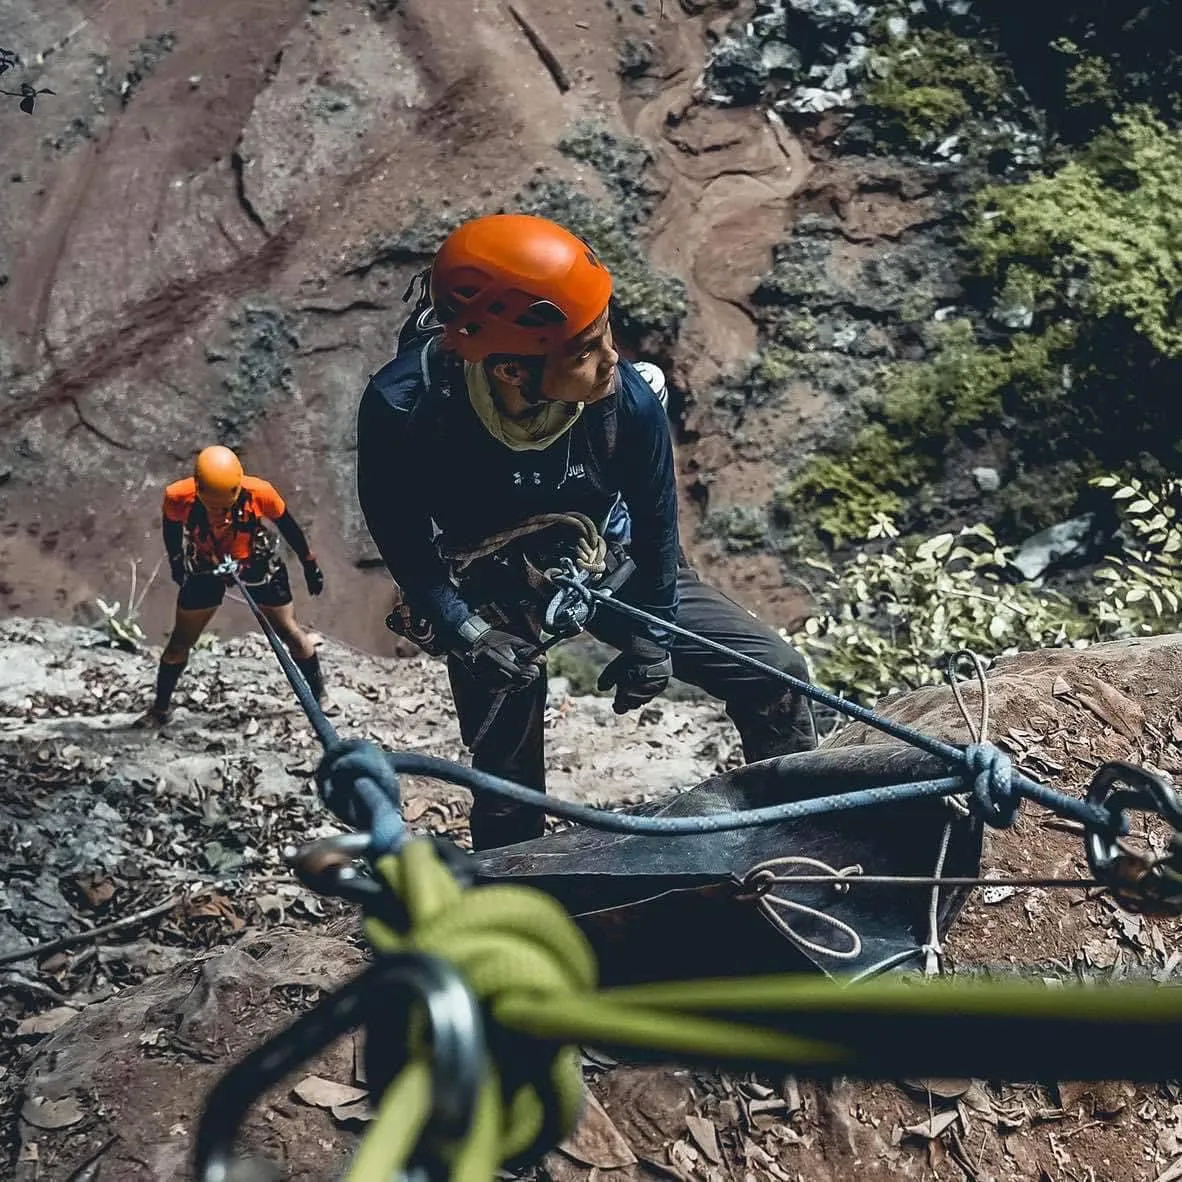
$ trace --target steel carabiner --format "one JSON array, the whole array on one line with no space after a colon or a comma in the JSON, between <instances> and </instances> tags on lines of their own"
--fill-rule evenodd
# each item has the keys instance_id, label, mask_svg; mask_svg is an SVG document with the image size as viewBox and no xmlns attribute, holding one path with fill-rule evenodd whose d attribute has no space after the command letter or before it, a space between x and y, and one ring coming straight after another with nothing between
<instances>
[{"instance_id":1,"label":"steel carabiner","mask_svg":"<svg viewBox=\"0 0 1182 1182\"><path fill-rule=\"evenodd\" d=\"M232 1182L251 1166L256 1177L269 1167L264 1162L247 1162L233 1156L233 1146L249 1107L264 1093L337 1038L362 1024L383 1034L392 1017L403 1014L414 1001L424 1002L432 1044L432 1112L419 1147L429 1149L434 1138L461 1138L469 1129L488 1058L481 1015L477 1001L456 969L443 959L422 952L406 952L383 958L230 1068L213 1087L202 1112L195 1137L194 1174L202 1182ZM390 1049L381 1037L367 1037L367 1073L378 1096L390 1080Z\"/></svg>"},{"instance_id":2,"label":"steel carabiner","mask_svg":"<svg viewBox=\"0 0 1182 1182\"><path fill-rule=\"evenodd\" d=\"M1106 832L1088 827L1085 838L1088 862L1094 876L1105 885L1122 908L1135 913L1182 915L1182 837L1178 834L1182 823L1182 803L1170 785L1144 768L1124 762L1112 761L1101 766L1092 779L1086 795L1088 803L1107 810L1113 822ZM1169 855L1163 858L1150 858L1122 846L1119 833L1126 808L1151 813L1168 823L1174 831Z\"/></svg>"}]
</instances>

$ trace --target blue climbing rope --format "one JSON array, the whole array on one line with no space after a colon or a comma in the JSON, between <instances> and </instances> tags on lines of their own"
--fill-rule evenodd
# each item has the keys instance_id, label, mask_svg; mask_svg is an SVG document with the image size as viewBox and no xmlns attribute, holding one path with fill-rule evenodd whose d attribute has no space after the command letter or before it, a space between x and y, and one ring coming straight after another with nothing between
<instances>
[{"instance_id":1,"label":"blue climbing rope","mask_svg":"<svg viewBox=\"0 0 1182 1182\"><path fill-rule=\"evenodd\" d=\"M590 828L626 834L669 837L714 833L803 820L827 814L969 793L975 811L985 823L1001 829L1013 824L1023 798L1030 799L1108 839L1128 832L1128 823L1122 811L1073 797L1034 781L1014 768L1009 757L991 743L972 743L962 748L933 738L731 648L659 618L562 574L553 579L571 595L594 608L600 606L655 626L756 669L808 697L948 762L953 773L946 777L878 787L747 810L686 817L636 816L565 801L453 761L412 752L385 752L363 741L342 741L316 701L294 661L238 576L236 564L228 563L218 571L232 579L262 629L325 751L316 776L323 803L344 823L371 834L371 854L397 852L407 835L401 814L400 774L431 776L479 792L488 792Z\"/></svg>"}]
</instances>

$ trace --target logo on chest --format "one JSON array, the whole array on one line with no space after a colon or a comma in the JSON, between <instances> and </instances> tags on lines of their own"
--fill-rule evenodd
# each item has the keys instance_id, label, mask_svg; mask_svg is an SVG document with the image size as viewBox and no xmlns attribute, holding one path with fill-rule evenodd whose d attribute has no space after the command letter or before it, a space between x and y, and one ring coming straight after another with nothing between
<instances>
[{"instance_id":1,"label":"logo on chest","mask_svg":"<svg viewBox=\"0 0 1182 1182\"><path fill-rule=\"evenodd\" d=\"M560 487L569 480L579 480L587 478L586 465L580 461L568 465L558 473L552 471L545 473L538 470L514 470L511 475L513 486L517 488L552 486Z\"/></svg>"}]
</instances>

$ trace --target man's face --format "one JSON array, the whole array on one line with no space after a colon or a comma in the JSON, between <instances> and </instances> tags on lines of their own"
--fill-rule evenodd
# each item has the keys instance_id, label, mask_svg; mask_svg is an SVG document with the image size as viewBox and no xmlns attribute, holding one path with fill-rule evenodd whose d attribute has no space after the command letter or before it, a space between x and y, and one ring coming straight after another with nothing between
<instances>
[{"instance_id":1,"label":"man's face","mask_svg":"<svg viewBox=\"0 0 1182 1182\"><path fill-rule=\"evenodd\" d=\"M560 353L547 358L541 382L541 394L548 400L572 404L597 402L613 392L619 355L614 348L608 308L602 314Z\"/></svg>"}]
</instances>

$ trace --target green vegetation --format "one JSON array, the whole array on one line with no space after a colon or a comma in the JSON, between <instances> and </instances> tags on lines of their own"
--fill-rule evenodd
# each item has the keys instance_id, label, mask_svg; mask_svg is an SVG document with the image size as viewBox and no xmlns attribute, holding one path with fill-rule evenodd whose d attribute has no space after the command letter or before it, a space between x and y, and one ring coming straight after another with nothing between
<instances>
[{"instance_id":1,"label":"green vegetation","mask_svg":"<svg viewBox=\"0 0 1182 1182\"><path fill-rule=\"evenodd\" d=\"M1038 176L1021 185L991 186L981 193L974 220L965 236L978 272L990 278L1001 291L1019 289L1033 297L1043 323L1062 317L1074 322L1118 320L1165 357L1182 358L1182 324L1177 313L1182 289L1182 212L1177 199L1182 189L1182 136L1146 110L1115 116L1112 127L1099 133L1086 148L1052 175Z\"/></svg>"},{"instance_id":2,"label":"green vegetation","mask_svg":"<svg viewBox=\"0 0 1182 1182\"><path fill-rule=\"evenodd\" d=\"M618 136L599 121L579 120L559 142L558 147L563 154L592 165L618 204L620 213L625 221L640 223L650 214L652 201L657 194L646 171L653 159L653 152L643 140L633 136Z\"/></svg>"},{"instance_id":3,"label":"green vegetation","mask_svg":"<svg viewBox=\"0 0 1182 1182\"><path fill-rule=\"evenodd\" d=\"M983 429L1001 431L1020 459L1086 478L1103 466L1123 471L1175 470L1182 457L1182 414L1175 391L1182 372L1182 216L1175 195L1182 190L1182 135L1144 108L1120 116L1060 168L1016 184L988 186L973 200L964 239L970 267L995 295L995 308L1021 312L1029 327L1000 344L983 344L967 319L934 327L932 354L922 362L894 364L881 374L881 397L831 450L813 456L776 497L780 519L805 519L833 547L862 536L876 512L901 515L906 499L943 475L943 461L952 442ZM1030 488L1007 490L998 507L1025 528L1041 528L1052 514L1070 512L1073 500Z\"/></svg>"},{"instance_id":4,"label":"green vegetation","mask_svg":"<svg viewBox=\"0 0 1182 1182\"><path fill-rule=\"evenodd\" d=\"M887 693L942 681L947 656L965 647L986 658L1041 647L1082 646L1094 641L1138 636L1182 626L1182 570L1176 558L1182 550L1182 481L1172 480L1156 488L1108 475L1093 480L1094 486L1111 489L1127 538L1122 556L1111 558L1077 600L1006 575L1014 550L999 543L993 532L982 523L920 541L900 541L892 518L877 514L866 533L867 545L839 572L825 562L811 561L828 575L821 610L790 640L811 656L819 684L868 705Z\"/></svg>"},{"instance_id":5,"label":"green vegetation","mask_svg":"<svg viewBox=\"0 0 1182 1182\"><path fill-rule=\"evenodd\" d=\"M1070 338L1058 325L1041 335L1018 333L1003 347L979 345L970 322L961 320L935 326L933 356L922 362L900 363L884 370L881 401L863 411L866 422L850 431L842 443L810 457L800 472L776 493L775 506L780 521L806 521L834 547L863 536L877 514L900 515L905 498L942 475L944 455L961 432L999 424L1005 415L1043 423L1048 407L1063 395L1056 353Z\"/></svg>"},{"instance_id":6,"label":"green vegetation","mask_svg":"<svg viewBox=\"0 0 1182 1182\"><path fill-rule=\"evenodd\" d=\"M932 144L959 130L975 116L1001 115L1012 104L1013 81L1003 59L980 40L963 38L945 29L918 29L895 42L881 30L874 63L876 76L870 83L863 98L878 135L887 143L921 146Z\"/></svg>"},{"instance_id":7,"label":"green vegetation","mask_svg":"<svg viewBox=\"0 0 1182 1182\"><path fill-rule=\"evenodd\" d=\"M109 603L100 597L96 597L95 602L99 617L96 628L105 635L110 646L137 653L148 640L138 621L143 603L156 578L163 560L159 560L137 598L137 583L139 560L130 562L130 582L126 609L118 599Z\"/></svg>"},{"instance_id":8,"label":"green vegetation","mask_svg":"<svg viewBox=\"0 0 1182 1182\"><path fill-rule=\"evenodd\" d=\"M767 512L763 507L739 505L714 510L709 513L704 524L707 532L721 539L728 550L735 553L762 548L768 540Z\"/></svg>"},{"instance_id":9,"label":"green vegetation","mask_svg":"<svg viewBox=\"0 0 1182 1182\"><path fill-rule=\"evenodd\" d=\"M903 497L920 479L919 462L907 453L880 422L862 427L852 438L844 454L814 453L797 475L777 489L773 496L773 513L778 524L793 529L808 524L834 548L863 536L879 514L895 516L903 510Z\"/></svg>"}]
</instances>

